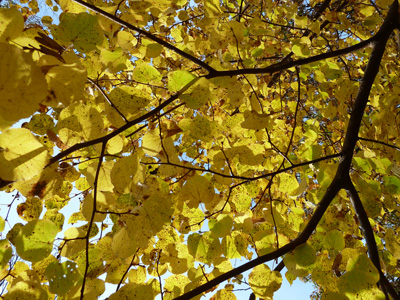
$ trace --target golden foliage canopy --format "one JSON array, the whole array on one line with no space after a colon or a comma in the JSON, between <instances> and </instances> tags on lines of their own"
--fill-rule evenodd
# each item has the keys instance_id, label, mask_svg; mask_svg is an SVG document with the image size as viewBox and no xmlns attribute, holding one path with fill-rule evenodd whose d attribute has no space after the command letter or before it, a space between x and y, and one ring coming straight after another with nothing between
<instances>
[{"instance_id":1,"label":"golden foliage canopy","mask_svg":"<svg viewBox=\"0 0 400 300\"><path fill-rule=\"evenodd\" d=\"M399 299L400 215L399 94L399 8L398 1L336 0L287 1L269 0L169 0L117 1L49 0L44 3L26 0L16 4L11 3L0 8L0 185L3 193L11 193L15 198L1 209L0 271L5 299L93 299L105 295L106 287L114 286L110 299L199 299L204 293L215 299L236 299L234 286L245 285L252 297L270 299L281 286L283 274L290 282L300 277L314 282L322 299ZM233 268L232 259L244 259L246 263ZM273 269L264 264L272 259L280 263ZM52 19L51 9L60 13L58 22ZM10 219L10 212L15 210L20 220ZM244 282L241 273L252 270Z\"/></svg>"}]
</instances>

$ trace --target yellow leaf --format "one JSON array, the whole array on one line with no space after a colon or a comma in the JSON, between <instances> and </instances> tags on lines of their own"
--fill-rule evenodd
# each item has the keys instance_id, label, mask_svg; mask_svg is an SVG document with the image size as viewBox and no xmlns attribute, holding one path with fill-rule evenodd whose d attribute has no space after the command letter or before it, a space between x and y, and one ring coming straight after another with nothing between
<instances>
[{"instance_id":1,"label":"yellow leaf","mask_svg":"<svg viewBox=\"0 0 400 300\"><path fill-rule=\"evenodd\" d=\"M131 51L136 44L137 44L137 40L133 35L133 34L127 31L119 31L117 35L117 40L118 44L123 50L127 51Z\"/></svg>"},{"instance_id":2,"label":"yellow leaf","mask_svg":"<svg viewBox=\"0 0 400 300\"><path fill-rule=\"evenodd\" d=\"M119 135L118 135L109 140L109 141L106 148L108 153L111 154L117 154L122 151L124 145L124 141L122 137Z\"/></svg>"},{"instance_id":3,"label":"yellow leaf","mask_svg":"<svg viewBox=\"0 0 400 300\"><path fill-rule=\"evenodd\" d=\"M40 173L46 165L48 161L48 154L47 149L26 129L21 128L17 129L10 129L0 134L0 177L2 180L13 181L26 180L31 178Z\"/></svg>"},{"instance_id":4,"label":"yellow leaf","mask_svg":"<svg viewBox=\"0 0 400 300\"><path fill-rule=\"evenodd\" d=\"M81 210L83 215L87 221L91 221L92 216L93 212L94 199L93 190L91 193L86 196L83 202L82 208ZM96 211L105 211L106 205L106 201L104 193L98 192L97 191L96 204ZM107 214L100 214L96 213L94 217L93 222L101 222L105 219L106 215Z\"/></svg>"},{"instance_id":5,"label":"yellow leaf","mask_svg":"<svg viewBox=\"0 0 400 300\"><path fill-rule=\"evenodd\" d=\"M156 291L154 290L152 285L148 283L144 284L129 283L127 284L126 284L120 289L115 293L109 297L109 300L133 299L149 300L151 300L155 299Z\"/></svg>"},{"instance_id":6,"label":"yellow leaf","mask_svg":"<svg viewBox=\"0 0 400 300\"><path fill-rule=\"evenodd\" d=\"M244 118L245 118L244 122L241 123L241 126L246 129L260 130L261 129L267 128L269 129L273 123L273 120L271 116L267 114L258 114L257 112L253 111L245 111L244 114Z\"/></svg>"},{"instance_id":7,"label":"yellow leaf","mask_svg":"<svg viewBox=\"0 0 400 300\"><path fill-rule=\"evenodd\" d=\"M100 60L104 65L106 69L106 71L114 73L119 72L127 68L130 64L130 62L124 54L122 49L121 48L117 48L112 51L105 49L101 49L101 53Z\"/></svg>"},{"instance_id":8,"label":"yellow leaf","mask_svg":"<svg viewBox=\"0 0 400 300\"><path fill-rule=\"evenodd\" d=\"M376 284L379 280L379 272L371 261L366 254L362 253L360 255L349 260L346 269L346 273L342 275L339 279L338 284L339 291L347 296L351 300L374 299L385 299L384 294L378 288Z\"/></svg>"},{"instance_id":9,"label":"yellow leaf","mask_svg":"<svg viewBox=\"0 0 400 300\"><path fill-rule=\"evenodd\" d=\"M278 183L279 189L279 190L284 193L290 194L296 191L296 190L299 186L299 184L295 176L287 173L282 173L277 176L279 179Z\"/></svg>"},{"instance_id":10,"label":"yellow leaf","mask_svg":"<svg viewBox=\"0 0 400 300\"><path fill-rule=\"evenodd\" d=\"M259 265L255 267L252 271L249 276L249 284L253 291L256 296L262 298L270 297L272 298L275 291L276 291L280 288L282 281L282 277L280 272L275 271L271 271L267 265L263 264L264 265Z\"/></svg>"},{"instance_id":11,"label":"yellow leaf","mask_svg":"<svg viewBox=\"0 0 400 300\"><path fill-rule=\"evenodd\" d=\"M115 234L113 240L112 245L112 249L117 257L124 258L125 258L135 253L136 249L137 249L137 245L136 241L132 239L128 232L127 228L123 227Z\"/></svg>"},{"instance_id":12,"label":"yellow leaf","mask_svg":"<svg viewBox=\"0 0 400 300\"><path fill-rule=\"evenodd\" d=\"M361 5L360 12L360 13L364 15L364 17L368 17L370 16L376 12L376 10L373 6L367 5L363 4L365 5Z\"/></svg>"},{"instance_id":13,"label":"yellow leaf","mask_svg":"<svg viewBox=\"0 0 400 300\"><path fill-rule=\"evenodd\" d=\"M143 145L143 149L145 153L151 156L156 156L162 151L162 147L160 137L158 130L152 130L148 132L144 135L142 139Z\"/></svg>"},{"instance_id":14,"label":"yellow leaf","mask_svg":"<svg viewBox=\"0 0 400 300\"><path fill-rule=\"evenodd\" d=\"M392 229L388 229L387 231L386 229L386 246L391 253L396 259L400 259L400 240L397 235L395 235Z\"/></svg>"},{"instance_id":15,"label":"yellow leaf","mask_svg":"<svg viewBox=\"0 0 400 300\"><path fill-rule=\"evenodd\" d=\"M202 176L196 174L196 175L192 177L187 181L182 189L180 196L184 202L186 202L190 208L198 207L199 203L206 203L212 201L214 197L214 189L212 185L206 177Z\"/></svg>"},{"instance_id":16,"label":"yellow leaf","mask_svg":"<svg viewBox=\"0 0 400 300\"><path fill-rule=\"evenodd\" d=\"M145 56L150 58L154 58L158 57L161 53L162 49L162 47L160 44L156 43L147 43L147 41L146 39L143 43L145 46L146 44L145 51Z\"/></svg>"},{"instance_id":17,"label":"yellow leaf","mask_svg":"<svg viewBox=\"0 0 400 300\"><path fill-rule=\"evenodd\" d=\"M221 9L219 0L203 0L204 6L206 10L206 14L210 17L216 17L221 14L222 14L222 10Z\"/></svg>"},{"instance_id":18,"label":"yellow leaf","mask_svg":"<svg viewBox=\"0 0 400 300\"><path fill-rule=\"evenodd\" d=\"M218 127L216 123L210 121L206 118L200 116L196 116L193 120L184 119L179 123L179 127L181 127L185 132L189 132L189 137L196 140L200 140L206 142L210 142L214 137L214 133L217 131Z\"/></svg>"},{"instance_id":19,"label":"yellow leaf","mask_svg":"<svg viewBox=\"0 0 400 300\"><path fill-rule=\"evenodd\" d=\"M86 53L96 49L104 40L103 33L99 24L97 16L84 12L77 14L67 12L60 15L60 23L58 27L54 27L52 33L55 38L66 45L72 44L73 43L76 49L81 52Z\"/></svg>"},{"instance_id":20,"label":"yellow leaf","mask_svg":"<svg viewBox=\"0 0 400 300\"><path fill-rule=\"evenodd\" d=\"M124 86L113 89L109 96L112 102L128 119L132 117L137 116L140 112L140 110L144 108L149 102L149 97L148 93L143 90L140 90L136 88L128 86Z\"/></svg>"},{"instance_id":21,"label":"yellow leaf","mask_svg":"<svg viewBox=\"0 0 400 300\"><path fill-rule=\"evenodd\" d=\"M79 102L72 104L63 110L62 110L59 117L59 121L56 127L57 127L60 139L65 144L69 146L81 142L82 139L89 140L100 137L104 134L103 130L104 126L102 116L94 107Z\"/></svg>"},{"instance_id":22,"label":"yellow leaf","mask_svg":"<svg viewBox=\"0 0 400 300\"><path fill-rule=\"evenodd\" d=\"M4 129L8 126L21 119L29 116L39 109L39 103L45 99L47 92L47 86L44 75L33 61L31 55L12 45L0 43L0 92L1 96L0 107L0 130Z\"/></svg>"},{"instance_id":23,"label":"yellow leaf","mask_svg":"<svg viewBox=\"0 0 400 300\"><path fill-rule=\"evenodd\" d=\"M122 194L130 192L131 184L137 184L141 180L143 176L141 171L142 167L140 166L137 154L135 154L125 157L123 157L116 162L113 167L111 171L111 180L114 186L115 191Z\"/></svg>"},{"instance_id":24,"label":"yellow leaf","mask_svg":"<svg viewBox=\"0 0 400 300\"><path fill-rule=\"evenodd\" d=\"M32 281L19 281L12 285L12 286L6 294L4 298L4 299L8 300L19 299L37 299L41 300L48 299L48 293L43 289L39 283L40 282Z\"/></svg>"},{"instance_id":25,"label":"yellow leaf","mask_svg":"<svg viewBox=\"0 0 400 300\"><path fill-rule=\"evenodd\" d=\"M12 7L13 8L0 8L0 42L7 42L19 36L22 32L24 28L24 20L22 15L16 8Z\"/></svg>"},{"instance_id":26,"label":"yellow leaf","mask_svg":"<svg viewBox=\"0 0 400 300\"><path fill-rule=\"evenodd\" d=\"M107 191L112 192L114 188L114 187L111 180L111 171L115 163L114 161L106 161L101 164L101 166L99 171L98 180L98 190L101 191ZM97 170L98 163L99 162L95 161L88 166L86 170L82 170L82 174L86 175L87 180L92 187L94 186L94 182Z\"/></svg>"},{"instance_id":27,"label":"yellow leaf","mask_svg":"<svg viewBox=\"0 0 400 300\"><path fill-rule=\"evenodd\" d=\"M138 65L133 71L132 75L134 80L135 80L142 83L147 83L156 82L161 80L161 75L158 71L157 69L150 65L144 64L140 64L142 65Z\"/></svg>"},{"instance_id":28,"label":"yellow leaf","mask_svg":"<svg viewBox=\"0 0 400 300\"><path fill-rule=\"evenodd\" d=\"M215 100L215 96L210 92L209 86L209 82L204 78L200 78L198 82L194 85L190 87L187 91L180 96L180 99L183 100L188 107L194 109L198 109L200 108L208 102L212 102L211 103Z\"/></svg>"},{"instance_id":29,"label":"yellow leaf","mask_svg":"<svg viewBox=\"0 0 400 300\"><path fill-rule=\"evenodd\" d=\"M72 102L83 99L83 93L86 80L87 74L78 57L73 53L68 53L63 55L63 57L66 63L62 63L54 57L49 55L45 55L41 57L38 64L44 69L48 69L46 75L46 79L48 84L48 88L50 92L46 100L46 105L58 105L61 101L65 106ZM54 101L51 104L50 101Z\"/></svg>"}]
</instances>

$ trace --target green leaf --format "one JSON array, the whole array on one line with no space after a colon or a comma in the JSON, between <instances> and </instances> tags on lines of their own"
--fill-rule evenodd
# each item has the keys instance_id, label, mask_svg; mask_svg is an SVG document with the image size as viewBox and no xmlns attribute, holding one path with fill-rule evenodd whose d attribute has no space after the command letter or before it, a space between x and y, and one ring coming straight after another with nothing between
<instances>
[{"instance_id":1,"label":"green leaf","mask_svg":"<svg viewBox=\"0 0 400 300\"><path fill-rule=\"evenodd\" d=\"M157 82L161 80L161 74L153 66L145 64L142 64L138 66L133 70L133 79L139 82L144 83L150 83Z\"/></svg>"},{"instance_id":2,"label":"green leaf","mask_svg":"<svg viewBox=\"0 0 400 300\"><path fill-rule=\"evenodd\" d=\"M325 236L325 243L324 243L327 249L332 249L337 251L341 251L345 247L345 243L344 234L338 230L332 230L328 232L327 232Z\"/></svg>"},{"instance_id":3,"label":"green leaf","mask_svg":"<svg viewBox=\"0 0 400 300\"><path fill-rule=\"evenodd\" d=\"M384 185L389 192L394 196L399 196L400 194L400 178L399 178L395 176L385 176L384 175L383 180Z\"/></svg>"},{"instance_id":4,"label":"green leaf","mask_svg":"<svg viewBox=\"0 0 400 300\"><path fill-rule=\"evenodd\" d=\"M316 253L314 249L309 244L305 243L305 244L300 245L295 249L294 253L294 257L298 266L304 267L312 265L316 260Z\"/></svg>"},{"instance_id":5,"label":"green leaf","mask_svg":"<svg viewBox=\"0 0 400 300\"><path fill-rule=\"evenodd\" d=\"M210 219L208 225L210 229L216 236L220 237L224 237L230 234L231 228L233 224L233 220L231 216L229 215L223 214L219 214L221 215L218 215L217 219Z\"/></svg>"},{"instance_id":6,"label":"green leaf","mask_svg":"<svg viewBox=\"0 0 400 300\"><path fill-rule=\"evenodd\" d=\"M377 288L376 284L379 280L379 273L371 261L366 254L360 254L360 255L349 260L346 269L346 273L342 275L339 279L338 284L339 291L347 296L351 300L360 299L385 299L384 293Z\"/></svg>"},{"instance_id":7,"label":"green leaf","mask_svg":"<svg viewBox=\"0 0 400 300\"><path fill-rule=\"evenodd\" d=\"M52 32L54 37L59 41L65 43L66 45L73 43L76 49L81 52L86 53L96 49L103 41L103 33L99 25L97 16L91 15L83 12L78 14L64 13L60 15L60 23L58 27Z\"/></svg>"},{"instance_id":8,"label":"green leaf","mask_svg":"<svg viewBox=\"0 0 400 300\"><path fill-rule=\"evenodd\" d=\"M33 262L37 262L47 257L51 253L53 246L54 239L58 231L57 227L54 223L49 220L38 220L36 221L32 221L23 226L14 227L14 228L7 236L10 240L15 246L18 254L22 259L27 260ZM12 232L12 236L9 236L11 232Z\"/></svg>"},{"instance_id":9,"label":"green leaf","mask_svg":"<svg viewBox=\"0 0 400 300\"><path fill-rule=\"evenodd\" d=\"M0 241L0 268L3 269L8 263L12 256L12 250L11 245L9 241L5 239L1 240Z\"/></svg>"},{"instance_id":10,"label":"green leaf","mask_svg":"<svg viewBox=\"0 0 400 300\"><path fill-rule=\"evenodd\" d=\"M168 78L168 89L172 92L176 92L178 91L191 81L196 78L196 76L187 71L177 71L169 73Z\"/></svg>"},{"instance_id":11,"label":"green leaf","mask_svg":"<svg viewBox=\"0 0 400 300\"><path fill-rule=\"evenodd\" d=\"M54 262L50 263L46 269L44 274L49 282L49 291L55 294L64 295L75 285L80 276L77 270L77 266L74 262L66 261L62 263Z\"/></svg>"},{"instance_id":12,"label":"green leaf","mask_svg":"<svg viewBox=\"0 0 400 300\"><path fill-rule=\"evenodd\" d=\"M47 133L47 130L54 128L54 123L53 118L46 114L38 114L33 116L27 125L27 128L31 130L33 132L39 135L43 135Z\"/></svg>"},{"instance_id":13,"label":"green leaf","mask_svg":"<svg viewBox=\"0 0 400 300\"><path fill-rule=\"evenodd\" d=\"M196 233L189 235L188 242L188 246L189 252L195 259L199 261L207 264L211 264L215 260L221 255L222 251L218 237L217 237L210 232L207 232L202 235Z\"/></svg>"}]
</instances>

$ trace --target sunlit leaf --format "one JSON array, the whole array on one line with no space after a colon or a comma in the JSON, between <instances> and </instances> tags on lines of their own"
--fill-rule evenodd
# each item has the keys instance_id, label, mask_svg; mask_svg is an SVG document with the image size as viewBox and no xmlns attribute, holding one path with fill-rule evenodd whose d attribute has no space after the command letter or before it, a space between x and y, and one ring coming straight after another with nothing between
<instances>
[{"instance_id":1,"label":"sunlit leaf","mask_svg":"<svg viewBox=\"0 0 400 300\"><path fill-rule=\"evenodd\" d=\"M0 42L7 42L15 38L21 34L24 27L24 22L22 14L14 7L9 9L5 8L0 8Z\"/></svg>"},{"instance_id":2,"label":"sunlit leaf","mask_svg":"<svg viewBox=\"0 0 400 300\"><path fill-rule=\"evenodd\" d=\"M30 130L19 128L21 129L10 129L0 134L0 162L2 166L0 170L0 178L4 180L13 181L24 180L29 179L41 172L46 165L48 160L48 154L46 148L28 131Z\"/></svg>"},{"instance_id":3,"label":"sunlit leaf","mask_svg":"<svg viewBox=\"0 0 400 300\"><path fill-rule=\"evenodd\" d=\"M41 260L47 257L51 253L53 246L52 244L56 235L58 230L55 224L49 220L39 220L35 221L32 221L23 226L15 227L14 228L9 238L16 248L18 254L24 259L32 262L36 262Z\"/></svg>"},{"instance_id":4,"label":"sunlit leaf","mask_svg":"<svg viewBox=\"0 0 400 300\"><path fill-rule=\"evenodd\" d=\"M0 268L4 268L7 264L9 260L12 256L12 250L11 245L8 240L4 239L5 240L0 240Z\"/></svg>"},{"instance_id":5,"label":"sunlit leaf","mask_svg":"<svg viewBox=\"0 0 400 300\"><path fill-rule=\"evenodd\" d=\"M263 297L261 298L269 297L273 297L274 292L280 288L282 282L282 278L280 273L275 271L271 271L267 265L263 264L262 265L256 266L250 274L249 277L249 283L254 293L258 297Z\"/></svg>"},{"instance_id":6,"label":"sunlit leaf","mask_svg":"<svg viewBox=\"0 0 400 300\"><path fill-rule=\"evenodd\" d=\"M77 271L76 266L74 262L67 261L62 263L54 262L52 263L46 268L45 275L49 281L49 289L52 293L57 294L64 295L68 292L70 288L74 286L76 282L80 277Z\"/></svg>"},{"instance_id":7,"label":"sunlit leaf","mask_svg":"<svg viewBox=\"0 0 400 300\"><path fill-rule=\"evenodd\" d=\"M39 104L44 100L47 93L47 86L44 75L34 62L31 55L12 45L0 43L0 63L2 66L0 70L0 91L2 95L2 101L0 101L0 129L4 129L18 120L29 116L39 109ZM21 105L22 98L24 105Z\"/></svg>"},{"instance_id":8,"label":"sunlit leaf","mask_svg":"<svg viewBox=\"0 0 400 300\"><path fill-rule=\"evenodd\" d=\"M177 72L170 73L168 80L168 87L171 92L175 92L178 91L187 84L197 77L195 76L189 72L185 71L175 71Z\"/></svg>"},{"instance_id":9,"label":"sunlit leaf","mask_svg":"<svg viewBox=\"0 0 400 300\"><path fill-rule=\"evenodd\" d=\"M96 49L99 44L103 41L103 36L99 28L98 17L85 13L74 14L70 13L63 13L60 17L60 23L58 28L52 33L58 40L66 44L73 43L77 50L86 53Z\"/></svg>"},{"instance_id":10,"label":"sunlit leaf","mask_svg":"<svg viewBox=\"0 0 400 300\"><path fill-rule=\"evenodd\" d=\"M213 260L218 258L221 254L221 248L220 243L218 238L209 232L202 235L195 233L190 235L188 239L188 245L189 253L199 261L205 263L209 264L213 262Z\"/></svg>"},{"instance_id":11,"label":"sunlit leaf","mask_svg":"<svg viewBox=\"0 0 400 300\"><path fill-rule=\"evenodd\" d=\"M379 274L375 267L371 261L366 254L360 254L360 255L351 259L348 263L346 269L347 272L339 278L338 286L340 291L346 295L350 299L385 299L384 294L377 288L376 283L379 279Z\"/></svg>"}]
</instances>

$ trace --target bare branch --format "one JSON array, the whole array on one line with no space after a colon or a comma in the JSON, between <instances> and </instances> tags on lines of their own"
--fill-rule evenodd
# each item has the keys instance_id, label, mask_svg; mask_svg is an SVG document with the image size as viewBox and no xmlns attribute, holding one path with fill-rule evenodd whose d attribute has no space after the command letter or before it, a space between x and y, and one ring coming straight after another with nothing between
<instances>
[{"instance_id":1,"label":"bare branch","mask_svg":"<svg viewBox=\"0 0 400 300\"><path fill-rule=\"evenodd\" d=\"M359 137L357 138L360 140L361 140L375 143L383 145L400 151L400 147L395 146L384 142L372 139L365 138Z\"/></svg>"}]
</instances>

